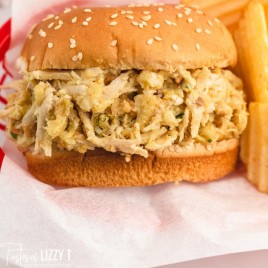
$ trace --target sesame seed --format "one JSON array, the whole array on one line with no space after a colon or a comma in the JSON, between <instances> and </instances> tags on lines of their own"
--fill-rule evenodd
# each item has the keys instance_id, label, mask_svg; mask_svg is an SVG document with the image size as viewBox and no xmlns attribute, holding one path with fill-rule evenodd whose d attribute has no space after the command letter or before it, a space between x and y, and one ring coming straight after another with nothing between
<instances>
[{"instance_id":1,"label":"sesame seed","mask_svg":"<svg viewBox=\"0 0 268 268\"><path fill-rule=\"evenodd\" d=\"M202 29L201 28L197 28L195 31L197 32L195 33L201 33L202 31Z\"/></svg>"},{"instance_id":2,"label":"sesame seed","mask_svg":"<svg viewBox=\"0 0 268 268\"><path fill-rule=\"evenodd\" d=\"M70 39L70 48L75 48L76 46L76 40L71 38Z\"/></svg>"},{"instance_id":3,"label":"sesame seed","mask_svg":"<svg viewBox=\"0 0 268 268\"><path fill-rule=\"evenodd\" d=\"M196 13L201 15L205 13L204 12L200 10L196 10Z\"/></svg>"},{"instance_id":4,"label":"sesame seed","mask_svg":"<svg viewBox=\"0 0 268 268\"><path fill-rule=\"evenodd\" d=\"M34 61L36 57L35 56L31 56L30 59L31 63L32 62Z\"/></svg>"},{"instance_id":5,"label":"sesame seed","mask_svg":"<svg viewBox=\"0 0 268 268\"><path fill-rule=\"evenodd\" d=\"M134 26L138 26L140 24L138 22L132 21L132 23Z\"/></svg>"},{"instance_id":6,"label":"sesame seed","mask_svg":"<svg viewBox=\"0 0 268 268\"><path fill-rule=\"evenodd\" d=\"M143 16L141 19L145 21L149 21L151 19L151 15L145 15L147 16Z\"/></svg>"},{"instance_id":7,"label":"sesame seed","mask_svg":"<svg viewBox=\"0 0 268 268\"><path fill-rule=\"evenodd\" d=\"M111 46L114 47L117 45L117 40L113 40L111 43Z\"/></svg>"},{"instance_id":8,"label":"sesame seed","mask_svg":"<svg viewBox=\"0 0 268 268\"><path fill-rule=\"evenodd\" d=\"M191 13L191 11L189 10L187 10L183 13L186 15L190 15Z\"/></svg>"},{"instance_id":9,"label":"sesame seed","mask_svg":"<svg viewBox=\"0 0 268 268\"><path fill-rule=\"evenodd\" d=\"M154 27L154 29L158 29L160 26L160 24L155 24Z\"/></svg>"},{"instance_id":10,"label":"sesame seed","mask_svg":"<svg viewBox=\"0 0 268 268\"><path fill-rule=\"evenodd\" d=\"M88 22L87 21L83 21L82 24L84 26L88 26Z\"/></svg>"},{"instance_id":11,"label":"sesame seed","mask_svg":"<svg viewBox=\"0 0 268 268\"><path fill-rule=\"evenodd\" d=\"M125 12L128 14L133 14L134 12L129 10Z\"/></svg>"},{"instance_id":12,"label":"sesame seed","mask_svg":"<svg viewBox=\"0 0 268 268\"><path fill-rule=\"evenodd\" d=\"M127 18L131 20L135 19L134 18L134 16L130 15L126 15L126 19Z\"/></svg>"},{"instance_id":13,"label":"sesame seed","mask_svg":"<svg viewBox=\"0 0 268 268\"><path fill-rule=\"evenodd\" d=\"M174 51L178 51L179 49L178 45L176 44L172 44L172 48Z\"/></svg>"},{"instance_id":14,"label":"sesame seed","mask_svg":"<svg viewBox=\"0 0 268 268\"><path fill-rule=\"evenodd\" d=\"M77 21L77 17L73 17L75 18L72 18L71 22L74 23L78 22Z\"/></svg>"},{"instance_id":15,"label":"sesame seed","mask_svg":"<svg viewBox=\"0 0 268 268\"><path fill-rule=\"evenodd\" d=\"M54 30L57 30L61 28L63 26L61 25L57 25L55 28L54 26Z\"/></svg>"},{"instance_id":16,"label":"sesame seed","mask_svg":"<svg viewBox=\"0 0 268 268\"><path fill-rule=\"evenodd\" d=\"M220 20L218 18L214 18L214 21L218 23L220 23Z\"/></svg>"},{"instance_id":17,"label":"sesame seed","mask_svg":"<svg viewBox=\"0 0 268 268\"><path fill-rule=\"evenodd\" d=\"M47 19L50 19L54 17L56 15L52 14L49 14L47 17Z\"/></svg>"},{"instance_id":18,"label":"sesame seed","mask_svg":"<svg viewBox=\"0 0 268 268\"><path fill-rule=\"evenodd\" d=\"M55 20L58 20L59 18L59 16L55 16Z\"/></svg>"},{"instance_id":19,"label":"sesame seed","mask_svg":"<svg viewBox=\"0 0 268 268\"><path fill-rule=\"evenodd\" d=\"M193 19L192 18L188 18L187 21L188 23L192 23L193 21Z\"/></svg>"},{"instance_id":20,"label":"sesame seed","mask_svg":"<svg viewBox=\"0 0 268 268\"><path fill-rule=\"evenodd\" d=\"M71 9L69 8L65 8L64 12L62 13L66 13L65 14L71 11Z\"/></svg>"},{"instance_id":21,"label":"sesame seed","mask_svg":"<svg viewBox=\"0 0 268 268\"><path fill-rule=\"evenodd\" d=\"M52 48L53 47L53 43L49 42L48 44L48 48Z\"/></svg>"},{"instance_id":22,"label":"sesame seed","mask_svg":"<svg viewBox=\"0 0 268 268\"><path fill-rule=\"evenodd\" d=\"M196 43L195 48L196 46L196 50L200 50L200 44L198 43Z\"/></svg>"},{"instance_id":23,"label":"sesame seed","mask_svg":"<svg viewBox=\"0 0 268 268\"><path fill-rule=\"evenodd\" d=\"M211 31L207 29L205 29L205 33L210 34L211 34Z\"/></svg>"},{"instance_id":24,"label":"sesame seed","mask_svg":"<svg viewBox=\"0 0 268 268\"><path fill-rule=\"evenodd\" d=\"M169 20L165 20L165 23L168 25L172 25L172 24Z\"/></svg>"},{"instance_id":25,"label":"sesame seed","mask_svg":"<svg viewBox=\"0 0 268 268\"><path fill-rule=\"evenodd\" d=\"M177 16L179 18L183 18L183 14L182 13L178 13Z\"/></svg>"},{"instance_id":26,"label":"sesame seed","mask_svg":"<svg viewBox=\"0 0 268 268\"><path fill-rule=\"evenodd\" d=\"M127 14L126 13L125 9L124 11L123 9L120 13L123 15Z\"/></svg>"},{"instance_id":27,"label":"sesame seed","mask_svg":"<svg viewBox=\"0 0 268 268\"><path fill-rule=\"evenodd\" d=\"M49 24L48 27L48 28L52 28L54 24L54 22L53 22Z\"/></svg>"},{"instance_id":28,"label":"sesame seed","mask_svg":"<svg viewBox=\"0 0 268 268\"><path fill-rule=\"evenodd\" d=\"M153 43L153 39L151 38L147 40L147 45L152 45Z\"/></svg>"},{"instance_id":29,"label":"sesame seed","mask_svg":"<svg viewBox=\"0 0 268 268\"><path fill-rule=\"evenodd\" d=\"M163 12L164 11L163 8L159 7L158 10L159 12Z\"/></svg>"},{"instance_id":30,"label":"sesame seed","mask_svg":"<svg viewBox=\"0 0 268 268\"><path fill-rule=\"evenodd\" d=\"M59 20L58 24L61 25L63 25L63 21L61 20Z\"/></svg>"},{"instance_id":31,"label":"sesame seed","mask_svg":"<svg viewBox=\"0 0 268 268\"><path fill-rule=\"evenodd\" d=\"M147 26L147 22L143 21L142 20L142 24L145 26Z\"/></svg>"},{"instance_id":32,"label":"sesame seed","mask_svg":"<svg viewBox=\"0 0 268 268\"><path fill-rule=\"evenodd\" d=\"M145 15L148 15L152 12L148 11L143 11L144 16Z\"/></svg>"},{"instance_id":33,"label":"sesame seed","mask_svg":"<svg viewBox=\"0 0 268 268\"><path fill-rule=\"evenodd\" d=\"M78 56L76 55L72 57L72 61L74 61L74 62L78 60Z\"/></svg>"},{"instance_id":34,"label":"sesame seed","mask_svg":"<svg viewBox=\"0 0 268 268\"><path fill-rule=\"evenodd\" d=\"M46 32L42 29L40 29L39 34L40 36L44 38L45 36L46 38Z\"/></svg>"},{"instance_id":35,"label":"sesame seed","mask_svg":"<svg viewBox=\"0 0 268 268\"><path fill-rule=\"evenodd\" d=\"M207 22L212 28L213 24L209 19Z\"/></svg>"},{"instance_id":36,"label":"sesame seed","mask_svg":"<svg viewBox=\"0 0 268 268\"><path fill-rule=\"evenodd\" d=\"M84 12L88 13L93 11L89 8L85 8L87 9L84 9Z\"/></svg>"},{"instance_id":37,"label":"sesame seed","mask_svg":"<svg viewBox=\"0 0 268 268\"><path fill-rule=\"evenodd\" d=\"M181 9L181 7L177 5L176 7L175 5L175 9Z\"/></svg>"},{"instance_id":38,"label":"sesame seed","mask_svg":"<svg viewBox=\"0 0 268 268\"><path fill-rule=\"evenodd\" d=\"M165 20L165 22L166 24L172 26L170 25L176 26L178 25L174 22L168 21L170 20Z\"/></svg>"},{"instance_id":39,"label":"sesame seed","mask_svg":"<svg viewBox=\"0 0 268 268\"><path fill-rule=\"evenodd\" d=\"M86 20L87 22L91 21L92 18L91 17L87 17Z\"/></svg>"},{"instance_id":40,"label":"sesame seed","mask_svg":"<svg viewBox=\"0 0 268 268\"><path fill-rule=\"evenodd\" d=\"M46 21L54 17L54 14L49 14L49 15L42 20L42 21Z\"/></svg>"},{"instance_id":41,"label":"sesame seed","mask_svg":"<svg viewBox=\"0 0 268 268\"><path fill-rule=\"evenodd\" d=\"M116 26L117 24L117 22L115 21L113 21L108 24L111 26Z\"/></svg>"},{"instance_id":42,"label":"sesame seed","mask_svg":"<svg viewBox=\"0 0 268 268\"><path fill-rule=\"evenodd\" d=\"M83 56L84 55L80 52L79 51L78 55L77 55L79 60L82 60Z\"/></svg>"},{"instance_id":43,"label":"sesame seed","mask_svg":"<svg viewBox=\"0 0 268 268\"><path fill-rule=\"evenodd\" d=\"M162 41L162 38L158 36L156 36L153 38L157 41Z\"/></svg>"},{"instance_id":44,"label":"sesame seed","mask_svg":"<svg viewBox=\"0 0 268 268\"><path fill-rule=\"evenodd\" d=\"M143 29L142 28L145 26L141 23L139 23L139 28Z\"/></svg>"},{"instance_id":45,"label":"sesame seed","mask_svg":"<svg viewBox=\"0 0 268 268\"><path fill-rule=\"evenodd\" d=\"M184 10L188 11L192 11L192 9L188 7L184 7Z\"/></svg>"},{"instance_id":46,"label":"sesame seed","mask_svg":"<svg viewBox=\"0 0 268 268\"><path fill-rule=\"evenodd\" d=\"M116 13L110 16L112 17L110 18L114 19L114 18L118 17L118 14Z\"/></svg>"},{"instance_id":47,"label":"sesame seed","mask_svg":"<svg viewBox=\"0 0 268 268\"><path fill-rule=\"evenodd\" d=\"M76 43L76 40L72 38L70 38L70 43Z\"/></svg>"}]
</instances>

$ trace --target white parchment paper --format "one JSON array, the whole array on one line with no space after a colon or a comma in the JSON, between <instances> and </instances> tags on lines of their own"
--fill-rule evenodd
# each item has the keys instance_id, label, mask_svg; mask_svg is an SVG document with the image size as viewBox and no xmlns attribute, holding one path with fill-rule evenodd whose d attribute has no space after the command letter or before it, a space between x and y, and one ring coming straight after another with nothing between
<instances>
[{"instance_id":1,"label":"white parchment paper","mask_svg":"<svg viewBox=\"0 0 268 268\"><path fill-rule=\"evenodd\" d=\"M55 263L55 266L84 267L151 267L223 254L268 248L268 196L258 192L245 180L242 166L229 176L218 181L204 184L196 184L182 183L178 186L172 183L144 188L93 189L87 188L59 188L44 184L34 179L27 171L25 160L11 143L7 142L4 147L5 156L0 175L0 259L10 263L15 263L22 267L48 267ZM31 24L57 9L53 5L67 2L62 0L30 1L13 0L12 31L13 41L8 56L7 67L14 71L14 60L19 54L23 40ZM90 1L94 5L101 3L98 1ZM74 4L79 5L77 0L66 6ZM112 4L109 0L101 4ZM126 1L115 1L121 3Z\"/></svg>"}]
</instances>

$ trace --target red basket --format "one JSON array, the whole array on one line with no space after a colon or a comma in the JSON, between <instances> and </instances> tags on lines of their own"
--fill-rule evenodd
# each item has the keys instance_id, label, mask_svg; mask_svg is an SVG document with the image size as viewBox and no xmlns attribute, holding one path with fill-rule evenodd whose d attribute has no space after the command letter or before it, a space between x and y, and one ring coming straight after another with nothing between
<instances>
[{"instance_id":1,"label":"red basket","mask_svg":"<svg viewBox=\"0 0 268 268\"><path fill-rule=\"evenodd\" d=\"M10 19L5 23L4 23L2 27L0 29L0 38L1 36L0 43L0 63L2 63L2 71L3 71L2 75L0 79L0 85L2 85L5 81L7 77L8 76L12 76L8 71L5 66L5 56L8 49L10 45L10 41L11 25L11 19ZM1 103L5 104L7 103L5 98L1 95L0 96L0 102L3 102ZM0 129L4 130L4 125L0 123Z\"/></svg>"},{"instance_id":2,"label":"red basket","mask_svg":"<svg viewBox=\"0 0 268 268\"><path fill-rule=\"evenodd\" d=\"M11 19L7 20L0 29L0 34L1 38L0 43L0 62L4 60L5 54L8 49L10 44L10 40L11 24Z\"/></svg>"},{"instance_id":3,"label":"red basket","mask_svg":"<svg viewBox=\"0 0 268 268\"><path fill-rule=\"evenodd\" d=\"M11 31L11 19L7 21L1 26L0 31L0 58L1 70L0 85L2 85L8 77L12 77L12 76L7 69L5 65L5 56L8 49L9 49L10 43L11 37L10 39ZM0 168L1 168L4 157L4 153L2 149L0 147ZM7 103L6 99L1 95L0 96L0 103L5 104ZM5 130L5 125L1 123L0 124L0 130Z\"/></svg>"}]
</instances>

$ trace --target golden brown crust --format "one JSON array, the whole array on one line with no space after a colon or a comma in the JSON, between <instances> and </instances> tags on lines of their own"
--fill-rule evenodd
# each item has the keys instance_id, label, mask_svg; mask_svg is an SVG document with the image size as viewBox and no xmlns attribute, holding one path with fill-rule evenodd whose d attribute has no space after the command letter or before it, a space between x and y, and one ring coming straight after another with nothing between
<instances>
[{"instance_id":1,"label":"golden brown crust","mask_svg":"<svg viewBox=\"0 0 268 268\"><path fill-rule=\"evenodd\" d=\"M39 180L46 183L65 186L113 187L124 186L145 186L158 184L168 182L178 182L183 180L193 182L202 182L214 180L222 177L228 174L234 169L237 158L238 146L238 141L234 142L233 139L231 142L225 141L225 150L218 150L196 153L195 151L187 156L177 153L166 155L151 153L147 159L140 156L133 156L131 161L127 163L124 157L116 153L112 153L99 149L92 151L88 151L85 155L74 152L63 151L65 152L55 151L51 158L39 155L34 155L28 152L26 155L29 171Z\"/></svg>"},{"instance_id":2,"label":"golden brown crust","mask_svg":"<svg viewBox=\"0 0 268 268\"><path fill-rule=\"evenodd\" d=\"M93 67L124 69L141 69L173 71L181 68L194 69L206 66L223 68L235 64L236 60L236 50L231 36L223 24L205 14L192 8L166 5L162 6L91 8L91 12L86 12L81 8L73 9L69 12L60 14L56 17L48 19L38 24L31 34L32 39L27 39L22 54L28 64L28 71L50 69L82 69ZM74 39L72 47L70 49L70 38ZM154 37L160 37L162 41L157 41ZM141 25L143 20L147 26ZM113 23L118 25L109 25Z\"/></svg>"}]
</instances>

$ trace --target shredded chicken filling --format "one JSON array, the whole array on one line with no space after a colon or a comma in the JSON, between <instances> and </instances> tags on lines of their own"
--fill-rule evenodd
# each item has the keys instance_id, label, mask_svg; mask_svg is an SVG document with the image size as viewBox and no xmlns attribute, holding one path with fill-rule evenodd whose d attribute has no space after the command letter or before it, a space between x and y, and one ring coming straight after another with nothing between
<instances>
[{"instance_id":1,"label":"shredded chicken filling","mask_svg":"<svg viewBox=\"0 0 268 268\"><path fill-rule=\"evenodd\" d=\"M198 143L206 145L233 138L238 138L245 128L247 123L247 114L241 80L229 71L217 68L212 69L206 68L194 70L181 70L171 74L163 71L155 72L147 70L138 71L134 70L122 72L97 68L91 68L80 71L40 71L26 72L23 79L11 84L17 91L10 95L6 109L0 112L0 118L8 118L7 131L22 149L51 156L54 146L63 149L72 150L84 153L97 147L113 152L118 152L128 155L137 154L147 158L149 151L161 150L173 144L178 144L183 147L188 147Z\"/></svg>"}]
</instances>

